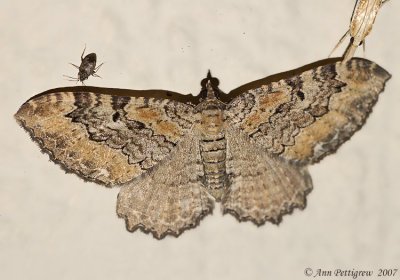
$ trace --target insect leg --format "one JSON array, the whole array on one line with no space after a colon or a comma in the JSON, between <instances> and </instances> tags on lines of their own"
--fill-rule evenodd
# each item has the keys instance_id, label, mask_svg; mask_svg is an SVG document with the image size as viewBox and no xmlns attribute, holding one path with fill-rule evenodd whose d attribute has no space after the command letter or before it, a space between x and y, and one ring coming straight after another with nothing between
<instances>
[{"instance_id":1,"label":"insect leg","mask_svg":"<svg viewBox=\"0 0 400 280\"><path fill-rule=\"evenodd\" d=\"M334 48L330 53L328 56L329 57L331 56L333 52L337 49L340 44L343 43L344 40L349 33L350 31L349 29L342 37L335 47Z\"/></svg>"},{"instance_id":2,"label":"insect leg","mask_svg":"<svg viewBox=\"0 0 400 280\"><path fill-rule=\"evenodd\" d=\"M95 74L104 63L102 63L94 69Z\"/></svg>"},{"instance_id":3,"label":"insect leg","mask_svg":"<svg viewBox=\"0 0 400 280\"><path fill-rule=\"evenodd\" d=\"M79 66L76 65L72 63L68 63L70 64L76 68L79 69Z\"/></svg>"},{"instance_id":4,"label":"insect leg","mask_svg":"<svg viewBox=\"0 0 400 280\"><path fill-rule=\"evenodd\" d=\"M365 43L365 38L362 42L363 48L363 55L365 59L365 52L366 48Z\"/></svg>"}]
</instances>

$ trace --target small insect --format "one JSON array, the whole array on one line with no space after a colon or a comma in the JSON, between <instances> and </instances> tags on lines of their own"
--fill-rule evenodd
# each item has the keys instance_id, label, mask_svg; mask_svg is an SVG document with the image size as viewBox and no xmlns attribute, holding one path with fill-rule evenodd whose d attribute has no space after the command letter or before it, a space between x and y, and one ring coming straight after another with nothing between
<instances>
[{"instance_id":1,"label":"small insect","mask_svg":"<svg viewBox=\"0 0 400 280\"><path fill-rule=\"evenodd\" d=\"M100 76L96 74L99 69L103 64L103 63L96 67L97 57L96 53L91 53L87 55L84 58L85 49L86 51L86 45L81 56L81 62L80 66L74 65L76 64L70 63L70 64L79 70L77 78L65 75L64 76L70 79L70 81L82 82L83 85L85 85L83 81L88 79L90 75L91 76L102 78Z\"/></svg>"},{"instance_id":2,"label":"small insect","mask_svg":"<svg viewBox=\"0 0 400 280\"><path fill-rule=\"evenodd\" d=\"M347 62L354 54L358 46L362 45L365 53L365 39L371 31L378 11L383 4L390 0L357 0L352 14L349 30L345 33L329 55L330 56L344 40L349 33L351 37L349 45L346 50L344 56L343 63Z\"/></svg>"}]
</instances>

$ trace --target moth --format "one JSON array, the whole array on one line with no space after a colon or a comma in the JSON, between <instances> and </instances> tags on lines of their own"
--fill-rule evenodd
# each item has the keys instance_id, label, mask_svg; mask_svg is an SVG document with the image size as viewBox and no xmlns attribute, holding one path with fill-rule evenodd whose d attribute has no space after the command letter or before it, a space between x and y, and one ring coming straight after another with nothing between
<instances>
[{"instance_id":1,"label":"moth","mask_svg":"<svg viewBox=\"0 0 400 280\"><path fill-rule=\"evenodd\" d=\"M346 50L343 57L344 57L343 62L345 63L354 56L354 54L359 45L363 45L364 51L365 53L365 39L371 31L377 15L378 11L383 4L390 0L357 0L352 14L349 30L345 33L337 44L331 52L329 56L330 56L344 40L349 33L351 37L349 45Z\"/></svg>"},{"instance_id":2,"label":"moth","mask_svg":"<svg viewBox=\"0 0 400 280\"><path fill-rule=\"evenodd\" d=\"M78 82L79 80L84 86L84 81L88 79L90 75L91 76L102 78L100 76L96 74L96 73L103 64L103 63L96 67L97 60L97 56L96 53L90 53L85 56L84 55L86 49L86 45L81 55L81 62L80 66L74 65L76 64L70 63L70 64L79 70L78 72L78 76L75 78L70 76L64 75L66 77L70 79L70 81L74 81Z\"/></svg>"},{"instance_id":3,"label":"moth","mask_svg":"<svg viewBox=\"0 0 400 280\"><path fill-rule=\"evenodd\" d=\"M85 180L111 187L121 187L117 202L118 217L124 218L129 231L140 229L145 232L151 232L155 238L160 239L168 235L178 236L184 231L198 225L201 219L212 212L215 203L220 202L224 213L230 213L240 221L250 221L257 225L261 225L268 221L279 224L283 215L290 213L296 208L303 209L306 205L306 197L313 187L307 166L318 162L328 155L334 152L358 130L362 127L391 75L375 63L364 59L354 58L343 67L339 59L326 60L247 84L226 94L219 89L219 80L209 73L201 83L201 90L199 96L183 95L167 91L140 91L85 87L75 87L54 89L32 97L22 105L15 115L17 121L46 154L67 172L74 173Z\"/></svg>"}]
</instances>

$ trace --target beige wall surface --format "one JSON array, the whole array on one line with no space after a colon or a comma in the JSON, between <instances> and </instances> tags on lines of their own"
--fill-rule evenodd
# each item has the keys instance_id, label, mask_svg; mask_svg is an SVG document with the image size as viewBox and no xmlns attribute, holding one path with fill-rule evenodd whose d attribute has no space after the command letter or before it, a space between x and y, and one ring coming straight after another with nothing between
<instances>
[{"instance_id":1,"label":"beige wall surface","mask_svg":"<svg viewBox=\"0 0 400 280\"><path fill-rule=\"evenodd\" d=\"M333 271L337 269L348 270L372 270L375 276L364 279L375 279L380 268L400 268L400 181L400 66L399 51L400 1L390 1L384 5L367 40L365 56L388 70L393 76L364 127L334 155L328 157L310 169L315 188L309 196L306 209L285 217L279 226L268 224L258 228L250 223L239 223L230 215L223 216L218 206L196 229L187 231L178 238L170 237L160 241L140 232L130 233L125 230L124 221L118 218L115 211L117 189L111 189L84 182L72 174L66 174L43 154L13 119L13 115L22 103L32 96L51 88L76 85L64 79L62 75L76 75L77 71L68 62L78 64L85 43L89 52L97 52L99 62L105 62L99 73L103 79L91 77L86 84L92 86L137 89L166 89L183 93L199 93L199 83L209 69L221 80L220 88L226 92L248 82L291 69L325 58L348 27L354 1L348 0L308 0L188 1L180 0L158 1L76 1L41 0L35 1L1 1L0 18L0 95L1 133L0 164L0 279L306 279L305 269ZM343 54L344 44L334 55ZM362 47L355 55L363 56Z\"/></svg>"}]
</instances>

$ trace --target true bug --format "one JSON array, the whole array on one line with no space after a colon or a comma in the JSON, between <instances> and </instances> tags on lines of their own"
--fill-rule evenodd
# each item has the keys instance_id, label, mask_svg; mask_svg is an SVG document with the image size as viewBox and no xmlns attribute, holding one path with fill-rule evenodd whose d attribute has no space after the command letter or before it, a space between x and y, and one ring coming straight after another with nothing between
<instances>
[{"instance_id":1,"label":"true bug","mask_svg":"<svg viewBox=\"0 0 400 280\"><path fill-rule=\"evenodd\" d=\"M76 78L70 76L64 75L66 77L70 79L70 81L82 82L83 85L84 83L83 81L89 78L89 76L92 76L101 78L100 76L96 74L99 69L103 64L103 63L96 67L97 57L96 53L90 53L85 56L84 55L86 49L86 45L81 56L81 62L80 66L74 65L76 64L70 63L70 64L79 70L78 75Z\"/></svg>"}]
</instances>

